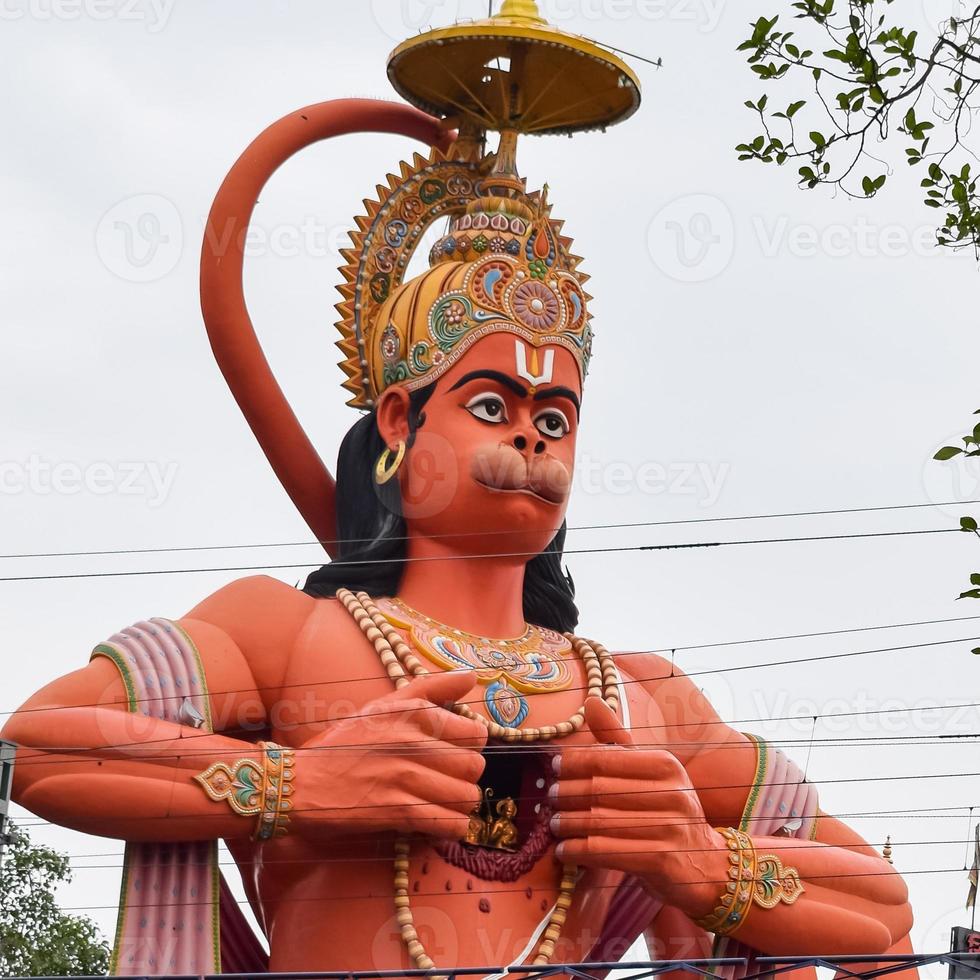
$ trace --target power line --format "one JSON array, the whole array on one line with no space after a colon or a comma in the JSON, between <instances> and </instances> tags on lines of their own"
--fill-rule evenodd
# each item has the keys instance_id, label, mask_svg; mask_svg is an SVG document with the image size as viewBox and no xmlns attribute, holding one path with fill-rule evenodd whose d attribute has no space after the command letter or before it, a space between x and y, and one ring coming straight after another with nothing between
<instances>
[{"instance_id":1,"label":"power line","mask_svg":"<svg viewBox=\"0 0 980 980\"><path fill-rule=\"evenodd\" d=\"M817 820L830 818L838 820L873 819L962 819L964 812L972 809L967 805L953 807L923 808L907 810L882 810L839 812L828 815L817 815ZM118 857L120 851L100 852L70 853L63 856L70 860ZM908 846L914 842L903 841L898 846ZM767 817L755 817L748 820L767 819ZM19 826L24 824L20 821L16 821ZM682 825L678 823L666 826ZM119 841L121 846L126 842Z\"/></svg>"},{"instance_id":2,"label":"power line","mask_svg":"<svg viewBox=\"0 0 980 980\"><path fill-rule=\"evenodd\" d=\"M914 735L802 737L766 739L766 745L777 748L811 747L826 748L885 748L941 745L948 746L955 740L980 740L980 731L959 733ZM367 741L306 747L312 751L324 752L384 749L391 757L400 759L427 758L444 753L451 754L474 749L467 745L426 746L426 742L439 742L444 740L433 736L404 743ZM82 756L87 758L116 750L130 749L137 750L159 744L159 739L143 742L115 743L104 746L45 746L41 748L23 747L36 755L17 760L19 768L67 764L64 758L46 758L50 755ZM717 751L745 751L746 742L729 739L722 740L698 739L687 741L683 740L639 742L634 741L633 747L643 751L660 750L703 749ZM148 761L155 763L200 757L212 759L221 754L216 748L181 750L175 749L141 757L136 751L109 757L113 761ZM485 756L528 752L518 746L488 745L479 750ZM561 751L572 752L593 749L600 746L590 743L567 746ZM705 723L704 727L730 727L724 722ZM661 726L634 726L632 733L645 728ZM227 731L207 734L230 736ZM184 739L167 739L168 744Z\"/></svg>"},{"instance_id":3,"label":"power line","mask_svg":"<svg viewBox=\"0 0 980 980\"><path fill-rule=\"evenodd\" d=\"M369 856L340 856L324 855L316 859L316 864L391 864L392 857L374 854ZM793 853L832 846L847 848L863 846L880 849L885 842L867 842L862 839L849 844L839 844L829 845L823 842L801 843L793 846ZM959 845L973 843L972 839L957 839L934 839L903 841L895 846L903 848ZM309 857L286 857L269 855L263 857L263 868L310 863ZM122 870L124 863L80 864L70 857L68 859L73 871L104 870ZM673 853L710 853L710 848L680 848ZM196 861L185 860L181 866L211 866L209 861ZM238 863L233 860L218 860L220 867L238 867ZM619 830L640 829L655 825L645 823L618 828ZM654 826L658 829L683 825L659 822ZM109 854L114 857L119 855Z\"/></svg>"},{"instance_id":4,"label":"power line","mask_svg":"<svg viewBox=\"0 0 980 980\"><path fill-rule=\"evenodd\" d=\"M276 899L278 905L296 902L320 902L349 901L354 898L375 898L373 894L331 893L323 896L311 895L285 897L281 896ZM807 874L806 881L813 882L827 879L866 878L899 876L899 872L890 869L886 871L870 872L841 872L822 874ZM472 900L472 893L466 891L454 892L440 889L432 891L413 891L413 896L425 897L437 895L446 898L462 898ZM964 869L958 868L939 868L917 869L901 872L901 877L926 874L963 874ZM62 907L61 911L78 912L118 909L118 903L110 905L73 906ZM727 885L729 878L713 881L705 878L694 881L673 882L679 887L692 886L702 886L706 884ZM128 904L127 909L172 908L167 903L149 903ZM588 890L593 891L620 888L620 882L607 884L589 883ZM511 888L495 888L492 894L526 893L526 887ZM181 907L214 905L214 901L183 902ZM250 904L247 899L235 899L236 904L246 906ZM883 953L880 959L889 960Z\"/></svg>"},{"instance_id":5,"label":"power line","mask_svg":"<svg viewBox=\"0 0 980 980\"><path fill-rule=\"evenodd\" d=\"M919 536L933 534L962 533L962 528L925 529L828 535L666 544L634 545L565 549L561 556L685 550L785 543L797 543ZM153 569L12 576L0 577L0 582L45 581L110 578L201 573L248 572L304 569L322 566L322 562L280 563L244 566L228 566L197 568ZM534 558L538 552L514 551L479 554L418 556L395 559L360 559L338 562L348 567L384 564L407 564L413 562L432 562L471 559L518 558Z\"/></svg>"},{"instance_id":6,"label":"power line","mask_svg":"<svg viewBox=\"0 0 980 980\"><path fill-rule=\"evenodd\" d=\"M941 624L980 619L980 616L971 616L902 623L860 627L761 637L729 641L723 641L683 646L673 645L664 648L676 651L700 650L758 643L811 638L892 629ZM623 656L617 653L616 657Z\"/></svg>"},{"instance_id":7,"label":"power line","mask_svg":"<svg viewBox=\"0 0 980 980\"><path fill-rule=\"evenodd\" d=\"M568 526L567 532L629 529L792 518L841 515L980 504L980 500L875 506L718 517ZM318 540L241 544L186 546L38 553L21 553L0 555L0 560L86 557L254 549L305 547L363 543L370 542L373 538L339 538L322 541ZM515 531L508 529L482 532L466 532L426 535L432 538L501 535L513 535ZM542 533L556 534L561 528L536 529ZM391 540L408 540L408 535L394 536Z\"/></svg>"},{"instance_id":8,"label":"power line","mask_svg":"<svg viewBox=\"0 0 980 980\"><path fill-rule=\"evenodd\" d=\"M798 658L719 667L648 679L621 677L622 686L668 681L673 676L694 677L770 667L785 666L843 659L937 646L977 642L980 637L959 637L953 639L930 641ZM293 683L209 691L208 697L236 694L257 694L263 691L283 691L295 688L310 689L341 684L347 686L357 683L378 681L382 674L361 677L329 678ZM104 707L112 707L108 702L30 707L0 712L0 715L24 714ZM132 703L183 701L184 695L159 695L136 699ZM341 718L313 718L303 724L321 721L348 720L374 716L374 712L346 715ZM617 661L629 656L657 655L657 651L628 651L614 656ZM580 692L589 690L587 684L564 688L564 692ZM469 673L469 668L461 669L441 673ZM481 698L465 703L478 705L482 702ZM963 617L969 621L980 617ZM198 734L190 737L202 737Z\"/></svg>"},{"instance_id":9,"label":"power line","mask_svg":"<svg viewBox=\"0 0 980 980\"><path fill-rule=\"evenodd\" d=\"M947 772L886 775L868 775L822 779L819 786L879 783L892 783L920 780L977 778L980 772ZM389 818L383 814L377 817L362 815L360 811L390 811L391 803L359 804L359 805L333 809L333 814L344 814L344 824L378 825ZM126 823L155 822L185 818L200 822L208 820L227 820L230 811L222 809L207 813L174 811L169 809L166 813L153 816L135 815L126 817ZM650 797L688 792L697 794L698 790L693 786L614 791L616 797ZM472 805L472 799L433 801L422 800L401 804L400 809L405 810L426 807L446 809ZM756 786L756 782L710 786L713 792L724 790L749 791ZM323 807L292 807L289 815L325 812ZM802 784L795 780L768 782L767 788L786 786L797 787ZM531 800L545 803L546 797L514 796L514 801ZM34 823L21 823L22 826L35 826L58 825L40 818ZM458 815L466 816L461 809Z\"/></svg>"}]
</instances>

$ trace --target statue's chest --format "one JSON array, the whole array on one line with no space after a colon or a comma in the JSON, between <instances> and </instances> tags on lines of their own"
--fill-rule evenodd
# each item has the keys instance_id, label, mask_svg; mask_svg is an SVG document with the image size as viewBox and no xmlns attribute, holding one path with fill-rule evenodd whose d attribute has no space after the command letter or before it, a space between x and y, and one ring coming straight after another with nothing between
<instances>
[{"instance_id":1,"label":"statue's chest","mask_svg":"<svg viewBox=\"0 0 980 980\"><path fill-rule=\"evenodd\" d=\"M474 636L431 621L391 615L390 627L403 644L395 646L409 666L403 674L472 670L478 683L465 701L471 710L494 725L514 729L557 727L580 712L591 687L586 664L564 635L534 625L521 637L502 640ZM320 725L357 714L366 704L390 694L396 686L381 654L354 621L345 615L329 615L325 604L324 615L311 617L291 656L283 681L282 710L300 725ZM331 602L331 613L342 612Z\"/></svg>"}]
</instances>

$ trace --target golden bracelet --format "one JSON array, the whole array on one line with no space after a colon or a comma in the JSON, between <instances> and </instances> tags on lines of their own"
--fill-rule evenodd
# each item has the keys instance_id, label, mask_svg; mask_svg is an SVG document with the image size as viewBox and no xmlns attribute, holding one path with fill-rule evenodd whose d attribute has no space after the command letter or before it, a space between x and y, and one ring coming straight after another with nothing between
<instances>
[{"instance_id":1,"label":"golden bracelet","mask_svg":"<svg viewBox=\"0 0 980 980\"><path fill-rule=\"evenodd\" d=\"M263 809L259 818L254 836L256 840L264 841L277 836L286 836L289 819L287 812L292 806L288 798L291 794L295 758L294 751L271 742L260 742L260 746L265 750Z\"/></svg>"},{"instance_id":2,"label":"golden bracelet","mask_svg":"<svg viewBox=\"0 0 980 980\"><path fill-rule=\"evenodd\" d=\"M726 841L730 867L728 873L730 879L713 913L695 922L702 928L719 936L733 935L743 925L753 905L768 909L773 908L781 902L791 906L805 890L797 870L791 867L785 867L776 855L758 855L751 837L743 832L733 828L716 828Z\"/></svg>"},{"instance_id":3,"label":"golden bracelet","mask_svg":"<svg viewBox=\"0 0 980 980\"><path fill-rule=\"evenodd\" d=\"M271 742L261 742L257 745L263 754L262 764L246 757L229 766L222 762L215 763L194 777L211 799L217 802L226 800L234 813L243 816L258 816L253 838L262 841L287 834L288 814L294 769L294 751Z\"/></svg>"}]
</instances>

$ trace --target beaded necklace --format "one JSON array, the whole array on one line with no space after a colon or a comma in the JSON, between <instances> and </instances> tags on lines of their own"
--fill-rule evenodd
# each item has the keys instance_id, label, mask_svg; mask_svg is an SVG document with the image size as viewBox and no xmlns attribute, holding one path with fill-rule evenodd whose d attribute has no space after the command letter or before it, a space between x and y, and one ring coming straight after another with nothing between
<instances>
[{"instance_id":1,"label":"beaded necklace","mask_svg":"<svg viewBox=\"0 0 980 980\"><path fill-rule=\"evenodd\" d=\"M385 615L366 593L339 589L337 596L377 652L387 674L397 689L409 684L412 678L430 673ZM394 879L394 901L400 934L415 968L427 970L435 969L435 963L427 954L415 928L409 889L410 845L406 837L398 837L395 843ZM568 634L564 635L585 665L587 676L587 696L601 697L614 712L619 707L618 674L610 654L602 645ZM486 725L491 738L507 742L531 743L562 738L580 730L585 722L584 705L566 721L535 728L504 726L475 712L467 704L456 704L453 710L460 715ZM534 966L548 965L571 905L578 874L577 866L564 864L559 894L532 960ZM402 609L415 612L402 603L398 603Z\"/></svg>"},{"instance_id":2,"label":"beaded necklace","mask_svg":"<svg viewBox=\"0 0 980 980\"><path fill-rule=\"evenodd\" d=\"M376 650L387 673L397 689L407 685L413 677L428 674L429 670L369 596L362 592L355 594L345 589L338 589L337 596ZM611 656L601 644L565 634L573 650L582 660L586 669L587 697L601 697L614 712L619 710L618 673ZM565 737L581 729L585 723L584 704L568 720L552 725L522 728L502 725L475 712L466 703L453 706L456 713L483 724L488 728L490 737L501 741L531 743Z\"/></svg>"}]
</instances>

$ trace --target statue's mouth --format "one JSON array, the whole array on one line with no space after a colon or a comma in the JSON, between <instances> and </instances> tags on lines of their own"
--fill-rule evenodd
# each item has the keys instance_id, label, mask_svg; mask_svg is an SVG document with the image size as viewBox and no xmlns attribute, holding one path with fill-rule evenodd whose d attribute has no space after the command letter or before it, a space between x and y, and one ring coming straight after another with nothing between
<instances>
[{"instance_id":1,"label":"statue's mouth","mask_svg":"<svg viewBox=\"0 0 980 980\"><path fill-rule=\"evenodd\" d=\"M443 859L480 879L494 881L515 881L524 875L552 846L555 839L550 830L551 809L548 803L548 790L553 780L551 764L552 754L546 751L516 746L491 745L483 752L488 762L480 783L484 800L471 817L470 832L466 841L440 842L434 845Z\"/></svg>"},{"instance_id":2,"label":"statue's mouth","mask_svg":"<svg viewBox=\"0 0 980 980\"><path fill-rule=\"evenodd\" d=\"M488 482L478 479L475 480L486 488L494 492L503 493L522 493L535 498L549 504L553 505L562 503L565 498L565 494L553 493L549 494L539 489L532 488L531 486L496 486Z\"/></svg>"},{"instance_id":3,"label":"statue's mouth","mask_svg":"<svg viewBox=\"0 0 980 980\"><path fill-rule=\"evenodd\" d=\"M470 473L474 480L491 491L524 493L550 504L560 504L567 498L570 488L571 474L567 467L559 460L548 454L528 458L511 446L501 444L481 447L475 454L471 462Z\"/></svg>"}]
</instances>

